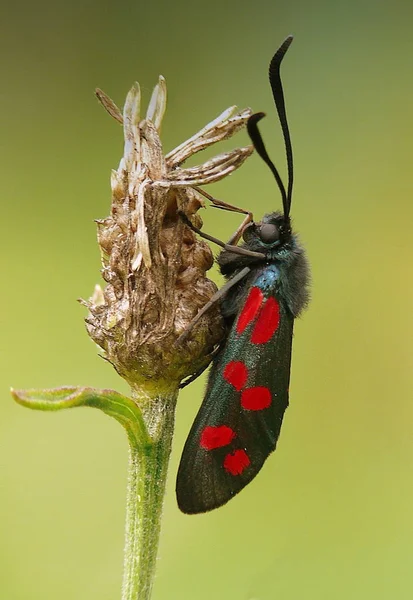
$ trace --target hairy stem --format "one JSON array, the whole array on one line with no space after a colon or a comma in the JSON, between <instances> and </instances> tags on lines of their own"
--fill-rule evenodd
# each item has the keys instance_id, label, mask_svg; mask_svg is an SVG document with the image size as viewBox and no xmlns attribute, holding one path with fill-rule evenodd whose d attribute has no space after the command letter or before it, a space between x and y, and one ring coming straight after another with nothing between
<instances>
[{"instance_id":1,"label":"hairy stem","mask_svg":"<svg viewBox=\"0 0 413 600\"><path fill-rule=\"evenodd\" d=\"M151 398L147 404L137 392L134 399L139 404L152 441L144 446L137 444L130 436L129 463L126 515L124 570L122 600L150 600L155 570L161 522L161 517L174 424L175 407L178 390L173 389L164 395Z\"/></svg>"}]
</instances>

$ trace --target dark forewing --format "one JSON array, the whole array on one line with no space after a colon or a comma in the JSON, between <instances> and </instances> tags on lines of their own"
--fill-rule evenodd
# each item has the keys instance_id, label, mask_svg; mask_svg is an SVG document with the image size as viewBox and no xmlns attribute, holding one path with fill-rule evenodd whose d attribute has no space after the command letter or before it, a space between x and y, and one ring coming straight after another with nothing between
<instances>
[{"instance_id":1,"label":"dark forewing","mask_svg":"<svg viewBox=\"0 0 413 600\"><path fill-rule=\"evenodd\" d=\"M210 372L205 399L197 415L185 445L179 468L176 487L178 504L184 513L196 513L208 511L224 504L252 480L259 471L268 455L275 449L288 399L293 323L293 318L277 291L277 283L273 272L270 278L260 277L251 288L246 301L235 320L225 345L214 361Z\"/></svg>"}]
</instances>

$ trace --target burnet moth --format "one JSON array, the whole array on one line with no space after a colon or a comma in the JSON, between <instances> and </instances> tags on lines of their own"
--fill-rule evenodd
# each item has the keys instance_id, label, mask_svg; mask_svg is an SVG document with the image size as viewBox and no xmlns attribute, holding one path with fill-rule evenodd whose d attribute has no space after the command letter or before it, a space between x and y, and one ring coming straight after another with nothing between
<instances>
[{"instance_id":1,"label":"burnet moth","mask_svg":"<svg viewBox=\"0 0 413 600\"><path fill-rule=\"evenodd\" d=\"M281 62L292 41L291 35L283 43L272 58L269 68L269 79L284 138L288 170L288 186L286 190L276 168L268 156L257 125L264 113L251 115L247 125L248 132L257 152L272 171L281 193L283 210L264 215L261 222L254 222L251 213L211 198L215 207L247 214L239 229L226 244L200 231L182 214L186 224L201 235L224 248L217 259L221 272L228 281L198 314L191 324L190 329L214 302L219 301L227 329L227 335L214 356L204 399L185 444L178 472L176 488L178 505L184 513L203 513L225 504L257 475L269 454L275 450L288 400L292 341L294 320L308 303L309 268L304 251L291 227L290 212L293 183L293 165L292 150L280 73ZM187 336L187 330L181 337L181 341ZM244 241L238 246L241 235Z\"/></svg>"}]
</instances>

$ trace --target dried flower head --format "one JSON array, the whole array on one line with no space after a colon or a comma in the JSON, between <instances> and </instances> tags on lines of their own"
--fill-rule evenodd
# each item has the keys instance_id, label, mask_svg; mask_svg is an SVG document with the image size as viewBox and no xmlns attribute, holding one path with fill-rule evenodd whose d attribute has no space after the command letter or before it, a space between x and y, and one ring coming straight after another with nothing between
<instances>
[{"instance_id":1,"label":"dried flower head","mask_svg":"<svg viewBox=\"0 0 413 600\"><path fill-rule=\"evenodd\" d=\"M216 285L204 276L213 263L212 251L179 218L176 210L183 210L198 227L202 223L197 211L204 203L196 187L220 180L237 169L252 152L252 146L236 149L219 155L196 167L183 168L184 160L215 143L228 138L244 126L251 113L248 109L239 112L232 106L191 138L164 156L159 134L166 105L166 83L161 76L152 95L145 119L140 119L140 88L136 82L127 95L123 113L101 90L97 90L97 96L110 115L123 124L125 141L124 154L118 169L113 171L111 177L112 199L110 217L97 221L102 263L102 275L107 285L103 290L98 285L91 299L82 302L90 309L86 321L89 336L105 351L105 357L134 388L163 387L176 386L181 379L193 373L205 364L211 351L223 335L222 320L218 309L212 309L205 315L183 345L175 345L176 340L197 313L216 291Z\"/></svg>"}]
</instances>

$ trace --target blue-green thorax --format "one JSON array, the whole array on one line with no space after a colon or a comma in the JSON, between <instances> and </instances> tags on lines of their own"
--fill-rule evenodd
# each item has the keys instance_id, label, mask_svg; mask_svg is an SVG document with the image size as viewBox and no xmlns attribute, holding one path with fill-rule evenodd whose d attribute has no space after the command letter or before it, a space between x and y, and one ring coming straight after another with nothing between
<instances>
[{"instance_id":1,"label":"blue-green thorax","mask_svg":"<svg viewBox=\"0 0 413 600\"><path fill-rule=\"evenodd\" d=\"M268 294L273 290L282 297L286 305L295 318L308 303L309 267L304 250L297 237L292 231L289 219L286 221L281 213L275 212L264 216L261 222L251 223L244 232L244 242L241 246L250 250L263 253L263 259L239 255L227 250L222 251L217 259L222 273L228 280L246 266L250 269L250 273L239 282L227 299L223 301L223 312L231 318L237 313L245 300L248 289L255 285Z\"/></svg>"}]
</instances>

